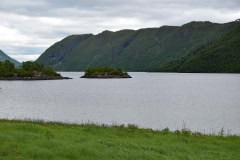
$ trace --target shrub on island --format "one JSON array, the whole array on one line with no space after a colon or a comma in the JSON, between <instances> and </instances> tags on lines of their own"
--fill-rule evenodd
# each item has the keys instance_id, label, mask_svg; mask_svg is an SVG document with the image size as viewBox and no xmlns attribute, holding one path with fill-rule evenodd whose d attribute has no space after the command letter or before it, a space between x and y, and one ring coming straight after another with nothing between
<instances>
[{"instance_id":1,"label":"shrub on island","mask_svg":"<svg viewBox=\"0 0 240 160\"><path fill-rule=\"evenodd\" d=\"M85 72L84 76L80 77L83 78L131 78L131 76L129 76L127 72L123 72L121 68L115 68L107 66L103 67L89 67Z\"/></svg>"},{"instance_id":2,"label":"shrub on island","mask_svg":"<svg viewBox=\"0 0 240 160\"><path fill-rule=\"evenodd\" d=\"M51 79L66 79L68 78L61 77L61 75L57 73L50 67L44 66L44 65L37 62L33 62L29 61L28 62L24 62L21 64L23 65L18 68L16 68L14 64L7 60L3 62L0 62L0 77L3 81L4 79L9 80L22 80L20 79L27 80L36 79L36 80L40 79L44 80Z\"/></svg>"}]
</instances>

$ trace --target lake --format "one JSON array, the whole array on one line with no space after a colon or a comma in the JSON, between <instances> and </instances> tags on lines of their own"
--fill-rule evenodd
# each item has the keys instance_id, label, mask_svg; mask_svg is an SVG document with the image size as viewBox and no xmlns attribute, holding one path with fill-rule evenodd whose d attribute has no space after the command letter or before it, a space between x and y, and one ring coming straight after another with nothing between
<instances>
[{"instance_id":1,"label":"lake","mask_svg":"<svg viewBox=\"0 0 240 160\"><path fill-rule=\"evenodd\" d=\"M99 124L135 124L142 128L163 129L167 127L171 130L186 128L204 133L218 133L223 127L226 134L240 134L240 74L217 74L159 73L128 73L134 78L130 79L79 79L84 74L81 72L63 72L62 75L72 77L72 80L31 81L0 81L0 118L17 119L30 119L52 121L58 121L70 123L86 123L91 122Z\"/></svg>"}]
</instances>

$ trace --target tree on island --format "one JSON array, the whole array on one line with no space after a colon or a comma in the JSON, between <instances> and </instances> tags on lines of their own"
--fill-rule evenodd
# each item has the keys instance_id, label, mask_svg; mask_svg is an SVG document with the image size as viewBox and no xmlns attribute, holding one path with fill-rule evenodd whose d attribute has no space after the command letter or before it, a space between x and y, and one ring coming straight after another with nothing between
<instances>
[{"instance_id":1,"label":"tree on island","mask_svg":"<svg viewBox=\"0 0 240 160\"><path fill-rule=\"evenodd\" d=\"M90 67L85 71L85 75L80 78L131 78L128 74L127 72L123 72L121 68L115 68L107 66L103 67L99 66L101 67Z\"/></svg>"},{"instance_id":2,"label":"tree on island","mask_svg":"<svg viewBox=\"0 0 240 160\"><path fill-rule=\"evenodd\" d=\"M50 67L45 66L37 62L30 62L32 61L23 62L21 67L17 68L16 68L14 64L7 60L3 62L0 62L0 77L39 77L44 76L57 77L61 75L57 73Z\"/></svg>"}]
</instances>

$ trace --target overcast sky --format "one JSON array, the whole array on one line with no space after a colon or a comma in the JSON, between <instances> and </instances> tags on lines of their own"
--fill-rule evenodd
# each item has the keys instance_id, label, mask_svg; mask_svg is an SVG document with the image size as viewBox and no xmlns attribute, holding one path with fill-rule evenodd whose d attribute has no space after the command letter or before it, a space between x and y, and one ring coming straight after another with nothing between
<instances>
[{"instance_id":1,"label":"overcast sky","mask_svg":"<svg viewBox=\"0 0 240 160\"><path fill-rule=\"evenodd\" d=\"M37 1L33 0L0 0L0 49L2 50L10 56L20 61L35 60L51 45L69 35L76 34L92 33L96 34L101 32L104 30L110 30L114 31L124 29L136 29L150 27L159 27L163 25L181 25L193 21L210 21L220 23L230 22L240 18L240 0L41 0Z\"/></svg>"}]
</instances>

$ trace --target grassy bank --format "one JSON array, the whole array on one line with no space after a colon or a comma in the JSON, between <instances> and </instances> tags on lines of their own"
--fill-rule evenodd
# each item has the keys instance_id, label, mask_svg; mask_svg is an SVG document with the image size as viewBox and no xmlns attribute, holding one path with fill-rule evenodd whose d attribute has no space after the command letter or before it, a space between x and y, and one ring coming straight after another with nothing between
<instances>
[{"instance_id":1,"label":"grassy bank","mask_svg":"<svg viewBox=\"0 0 240 160\"><path fill-rule=\"evenodd\" d=\"M225 137L221 136L210 136L198 134L197 133L193 134L187 131L179 131L174 133L167 130L161 131L155 131L144 129L139 129L132 125L127 127L119 126L111 127L91 125L71 125L55 123L31 122L0 120L0 159L52 159L82 159L86 160L91 159L107 159L111 160L116 159L137 159L156 159L171 160L175 159L190 160L206 160L210 159L223 160L240 160L240 137L236 136L229 136Z\"/></svg>"}]
</instances>

